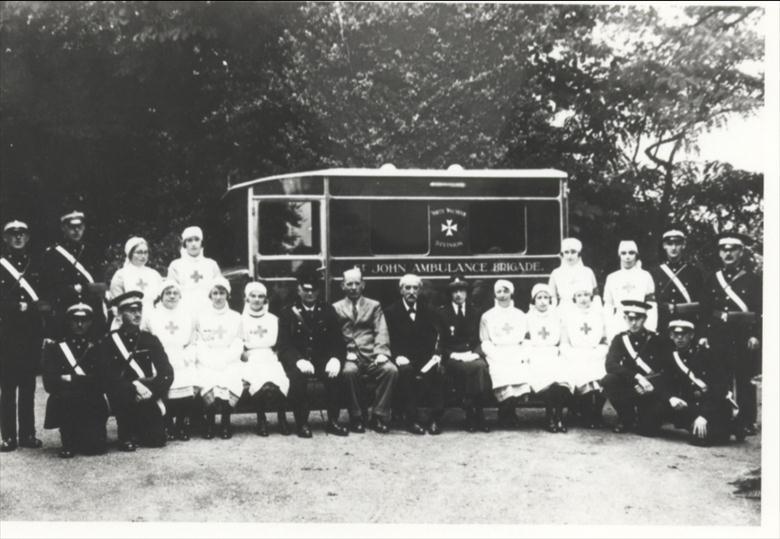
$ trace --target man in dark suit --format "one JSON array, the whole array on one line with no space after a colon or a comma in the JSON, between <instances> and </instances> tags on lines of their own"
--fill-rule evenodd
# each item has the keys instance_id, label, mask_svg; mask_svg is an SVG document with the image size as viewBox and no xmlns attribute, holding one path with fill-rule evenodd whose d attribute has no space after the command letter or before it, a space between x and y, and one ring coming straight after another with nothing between
<instances>
[{"instance_id":1,"label":"man in dark suit","mask_svg":"<svg viewBox=\"0 0 780 539\"><path fill-rule=\"evenodd\" d=\"M399 405L405 416L407 429L414 434L424 434L425 430L421 425L424 421L418 407L425 395L429 395L431 410L430 420L427 424L428 432L435 435L442 431L439 424L444 410L444 382L441 358L435 351L438 336L435 312L429 309L425 303L420 301L422 282L418 275L408 274L402 277L399 283L401 298L390 306L385 312L389 332L392 358L398 367L399 373L396 394Z\"/></svg>"},{"instance_id":2,"label":"man in dark suit","mask_svg":"<svg viewBox=\"0 0 780 539\"><path fill-rule=\"evenodd\" d=\"M62 458L71 458L76 453L91 455L106 453L106 423L108 416L108 408L103 394L99 388L95 374L94 355L88 356L89 351L95 344L89 337L89 330L92 324L93 310L88 304L78 303L69 307L66 312L68 329L65 337L58 342L46 340L43 350L42 366L44 387L50 395L47 402L44 427L49 429L60 428L62 447L58 455Z\"/></svg>"},{"instance_id":3,"label":"man in dark suit","mask_svg":"<svg viewBox=\"0 0 780 539\"><path fill-rule=\"evenodd\" d=\"M437 321L440 336L438 352L442 357L445 370L452 379L461 398L466 415L466 431L471 432L481 431L490 432L484 419L483 406L492 389L488 366L480 351L479 326L481 315L472 304L468 302L469 284L462 274L454 274L448 285L451 301L437 310Z\"/></svg>"},{"instance_id":4,"label":"man in dark suit","mask_svg":"<svg viewBox=\"0 0 780 539\"><path fill-rule=\"evenodd\" d=\"M112 306L117 308L122 321L120 328L107 334L91 352L98 356L89 360L97 365L97 372L101 387L106 393L116 417L120 451L132 451L136 450L136 439L142 446L157 447L165 446L167 437L164 423L165 409L163 401L173 381L173 370L163 346L157 337L148 332L140 330L143 292L131 291L112 299Z\"/></svg>"},{"instance_id":5,"label":"man in dark suit","mask_svg":"<svg viewBox=\"0 0 780 539\"><path fill-rule=\"evenodd\" d=\"M705 326L701 344L711 349L716 358L734 381L739 412L738 421L746 435L756 435L757 405L756 387L750 381L760 370L760 354L762 331L762 281L744 261L745 248L752 243L752 239L740 233L721 233L718 237L719 256L722 263L721 268L706 279L702 301L702 321Z\"/></svg>"},{"instance_id":6,"label":"man in dark suit","mask_svg":"<svg viewBox=\"0 0 780 539\"><path fill-rule=\"evenodd\" d=\"M333 307L319 300L321 282L318 274L305 267L297 274L298 286L298 296L292 304L285 307L280 314L279 321L278 355L290 380L290 398L293 404L298 437L311 438L312 434L308 422L310 410L309 380L319 379L325 386L328 421L326 425L326 432L339 436L348 436L348 429L338 423L345 382L341 374L346 353L340 325Z\"/></svg>"}]
</instances>

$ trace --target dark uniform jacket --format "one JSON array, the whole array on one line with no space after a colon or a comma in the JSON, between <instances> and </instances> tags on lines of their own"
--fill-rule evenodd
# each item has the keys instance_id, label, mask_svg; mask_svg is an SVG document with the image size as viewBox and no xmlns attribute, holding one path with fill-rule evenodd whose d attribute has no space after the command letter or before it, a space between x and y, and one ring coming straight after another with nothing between
<instances>
[{"instance_id":1,"label":"dark uniform jacket","mask_svg":"<svg viewBox=\"0 0 780 539\"><path fill-rule=\"evenodd\" d=\"M627 385L633 385L635 374L641 374L651 382L654 388L654 392L658 397L665 398L669 397L668 377L671 341L661 338L655 333L643 328L638 333L622 332L614 337L607 352L605 367L608 374L616 374ZM646 372L628 350L624 342L626 334L636 354L652 372Z\"/></svg>"},{"instance_id":2,"label":"dark uniform jacket","mask_svg":"<svg viewBox=\"0 0 780 539\"><path fill-rule=\"evenodd\" d=\"M705 282L702 300L702 318L706 332L705 336L711 335L722 336L724 331L733 339L738 339L743 347L749 337L761 338L762 288L761 278L747 268L736 268L728 272L723 270L723 276L726 282L736 294L746 305L750 314L743 314L741 309L735 301L731 299L719 282L716 272L708 276Z\"/></svg>"},{"instance_id":3,"label":"dark uniform jacket","mask_svg":"<svg viewBox=\"0 0 780 539\"><path fill-rule=\"evenodd\" d=\"M701 299L704 279L702 271L691 261L682 260L675 264L664 262L667 268L672 271L688 293L689 300L660 265L649 269L655 285L655 298L658 303L659 315L659 331L665 330L667 325L670 320L679 318L689 320L696 323L701 306L685 305L691 303L699 303Z\"/></svg>"},{"instance_id":4,"label":"dark uniform jacket","mask_svg":"<svg viewBox=\"0 0 780 539\"><path fill-rule=\"evenodd\" d=\"M687 350L679 351L671 347L672 359L669 370L670 389L672 394L686 401L689 411L693 417L703 415L709 419L712 411L722 409L722 405L729 392L730 384L730 379L724 368L715 360L707 349L691 345Z\"/></svg>"},{"instance_id":5,"label":"dark uniform jacket","mask_svg":"<svg viewBox=\"0 0 780 539\"><path fill-rule=\"evenodd\" d=\"M85 337L71 336L59 342L48 340L44 343L42 357L43 382L45 390L50 394L47 403L44 428L58 428L63 420L62 413L73 412L77 414L87 408L93 412L107 414L108 410L103 394L100 390L96 374L95 356L87 353L95 346ZM65 343L71 352L77 366L72 365L63 351L61 343ZM71 375L71 381L63 381L61 375Z\"/></svg>"},{"instance_id":6,"label":"dark uniform jacket","mask_svg":"<svg viewBox=\"0 0 780 539\"><path fill-rule=\"evenodd\" d=\"M438 351L446 360L452 352L472 351L480 353L479 323L481 315L472 304L467 304L465 316L461 318L456 313L450 301L437 310L437 322L440 337Z\"/></svg>"},{"instance_id":7,"label":"dark uniform jacket","mask_svg":"<svg viewBox=\"0 0 780 539\"><path fill-rule=\"evenodd\" d=\"M43 332L43 320L40 309L43 303L43 294L40 286L39 265L28 253L9 250L2 255L30 286L40 301L35 301L31 295L7 269L0 264L0 349L0 372L4 369L12 369L17 372L25 372L34 373L37 369ZM19 303L27 303L26 310L22 311Z\"/></svg>"},{"instance_id":8,"label":"dark uniform jacket","mask_svg":"<svg viewBox=\"0 0 780 539\"><path fill-rule=\"evenodd\" d=\"M107 392L110 398L117 399L123 404L134 402L136 391L133 382L139 380L153 393L153 399L165 398L173 380L173 369L161 343L157 337L146 331L129 332L122 328L107 334L92 351L96 354L97 373L102 389ZM142 372L142 377L123 356L114 340L114 335L118 335Z\"/></svg>"},{"instance_id":9,"label":"dark uniform jacket","mask_svg":"<svg viewBox=\"0 0 780 539\"><path fill-rule=\"evenodd\" d=\"M284 308L279 316L278 356L287 372L293 372L297 371L296 362L301 359L308 359L314 366L317 371L324 369L325 365L332 357L337 357L343 366L346 351L340 323L332 306L318 301L310 312L306 310L299 298L294 303Z\"/></svg>"},{"instance_id":10,"label":"dark uniform jacket","mask_svg":"<svg viewBox=\"0 0 780 539\"><path fill-rule=\"evenodd\" d=\"M43 256L42 279L46 296L52 305L56 316L62 317L66 307L76 301L82 301L92 307L97 322L104 322L104 292L99 291L94 285L90 286L90 280L70 262L56 248L60 246L74 257L90 274L94 283L104 283L104 276L100 267L98 256L90 247L83 243L76 244L64 241L47 248ZM82 286L81 294L77 293L74 288L77 284ZM100 327L102 323L94 323L93 327Z\"/></svg>"},{"instance_id":11,"label":"dark uniform jacket","mask_svg":"<svg viewBox=\"0 0 780 539\"><path fill-rule=\"evenodd\" d=\"M415 320L412 320L406 308L403 300L399 299L384 312L390 335L391 350L393 358L404 356L408 358L413 366L418 369L425 365L435 353L438 335L436 315L425 303L417 302L415 306Z\"/></svg>"}]
</instances>

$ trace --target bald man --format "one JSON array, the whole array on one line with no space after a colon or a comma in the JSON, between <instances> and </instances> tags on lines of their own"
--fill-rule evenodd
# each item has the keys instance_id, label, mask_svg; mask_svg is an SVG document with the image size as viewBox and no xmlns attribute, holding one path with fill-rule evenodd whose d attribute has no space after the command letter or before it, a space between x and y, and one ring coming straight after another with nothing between
<instances>
[{"instance_id":1,"label":"bald man","mask_svg":"<svg viewBox=\"0 0 780 539\"><path fill-rule=\"evenodd\" d=\"M360 403L358 397L358 386L361 374L365 373L377 383L373 400L370 427L378 433L389 433L390 406L392 393L398 377L398 368L390 359L391 354L389 333L380 302L365 297L363 293L365 286L361 270L354 268L343 272L342 288L346 297L333 304L346 346L346 358L343 373L349 397L350 430L359 434L365 430Z\"/></svg>"}]
</instances>

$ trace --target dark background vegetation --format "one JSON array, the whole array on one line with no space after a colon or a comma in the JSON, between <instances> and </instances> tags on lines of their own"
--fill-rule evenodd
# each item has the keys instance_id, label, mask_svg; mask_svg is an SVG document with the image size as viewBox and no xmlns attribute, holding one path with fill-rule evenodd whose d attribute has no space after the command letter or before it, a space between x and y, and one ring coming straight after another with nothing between
<instances>
[{"instance_id":1,"label":"dark background vegetation","mask_svg":"<svg viewBox=\"0 0 780 539\"><path fill-rule=\"evenodd\" d=\"M711 241L716 231L734 227L758 238L755 261L760 265L763 223L763 176L722 163L685 161L701 132L722 127L730 116L752 114L763 106L763 73L749 67L763 64L763 36L756 31L764 11L755 7L694 6L677 9L685 17L676 23L655 9L639 6L577 5L189 2L1 2L0 7L0 210L5 220L18 216L31 224L37 249L58 238L58 217L66 205L81 204L89 216L89 240L104 250L107 266L119 265L125 239L138 233L151 241L153 266L163 270L178 253L178 235L184 226L197 223L206 230L207 253L227 268L245 259L245 204L242 196L223 198L227 185L266 175L336 166L444 168L455 162L467 168L559 168L571 176L571 233L585 240L585 260L602 277L617 266L616 246L619 239L636 238L646 265L658 257L658 235L668 222L684 223L692 232L690 243L708 265L712 260Z\"/></svg>"}]
</instances>

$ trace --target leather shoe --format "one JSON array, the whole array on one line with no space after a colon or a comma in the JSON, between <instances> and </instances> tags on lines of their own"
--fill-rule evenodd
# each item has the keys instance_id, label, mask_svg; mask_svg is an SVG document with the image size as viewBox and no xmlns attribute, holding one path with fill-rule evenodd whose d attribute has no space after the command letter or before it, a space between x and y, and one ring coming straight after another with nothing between
<instances>
[{"instance_id":1,"label":"leather shoe","mask_svg":"<svg viewBox=\"0 0 780 539\"><path fill-rule=\"evenodd\" d=\"M20 440L18 445L21 447L36 449L42 447L42 441L34 436L30 436Z\"/></svg>"},{"instance_id":2,"label":"leather shoe","mask_svg":"<svg viewBox=\"0 0 780 539\"><path fill-rule=\"evenodd\" d=\"M16 439L12 438L2 440L0 444L0 452L8 452L16 450L18 446Z\"/></svg>"},{"instance_id":3,"label":"leather shoe","mask_svg":"<svg viewBox=\"0 0 780 539\"><path fill-rule=\"evenodd\" d=\"M758 434L758 429L756 425L751 423L751 424L746 425L744 428L744 434L747 436L754 436Z\"/></svg>"},{"instance_id":4,"label":"leather shoe","mask_svg":"<svg viewBox=\"0 0 780 539\"><path fill-rule=\"evenodd\" d=\"M255 433L259 436L264 437L268 437L269 435L267 423L266 421L259 421L255 429Z\"/></svg>"},{"instance_id":5,"label":"leather shoe","mask_svg":"<svg viewBox=\"0 0 780 539\"><path fill-rule=\"evenodd\" d=\"M351 418L350 423L349 430L354 433L365 433L365 427L361 418Z\"/></svg>"},{"instance_id":6,"label":"leather shoe","mask_svg":"<svg viewBox=\"0 0 780 539\"><path fill-rule=\"evenodd\" d=\"M223 439L228 439L232 438L232 429L230 426L226 425L227 426L222 426L220 430L220 438Z\"/></svg>"},{"instance_id":7,"label":"leather shoe","mask_svg":"<svg viewBox=\"0 0 780 539\"><path fill-rule=\"evenodd\" d=\"M465 422L465 430L470 433L474 433L478 430L477 429L476 425L473 419L469 418L467 418Z\"/></svg>"},{"instance_id":8,"label":"leather shoe","mask_svg":"<svg viewBox=\"0 0 780 539\"><path fill-rule=\"evenodd\" d=\"M284 415L279 415L279 433L285 436L292 434L288 421Z\"/></svg>"},{"instance_id":9,"label":"leather shoe","mask_svg":"<svg viewBox=\"0 0 780 539\"><path fill-rule=\"evenodd\" d=\"M166 438L168 442L176 440L176 434L174 430L166 428Z\"/></svg>"},{"instance_id":10,"label":"leather shoe","mask_svg":"<svg viewBox=\"0 0 780 539\"><path fill-rule=\"evenodd\" d=\"M389 428L382 418L377 416L372 418L371 423L371 429L378 433L385 434L389 432Z\"/></svg>"},{"instance_id":11,"label":"leather shoe","mask_svg":"<svg viewBox=\"0 0 780 539\"><path fill-rule=\"evenodd\" d=\"M338 436L348 436L349 430L345 427L333 421L329 421L326 425L325 429L327 433L332 434Z\"/></svg>"},{"instance_id":12,"label":"leather shoe","mask_svg":"<svg viewBox=\"0 0 780 539\"><path fill-rule=\"evenodd\" d=\"M568 430L563 421L558 421L557 427L558 431L559 432L563 433L567 433Z\"/></svg>"},{"instance_id":13,"label":"leather shoe","mask_svg":"<svg viewBox=\"0 0 780 539\"><path fill-rule=\"evenodd\" d=\"M63 448L58 452L58 456L63 459L67 459L75 457L74 456L74 452L69 449Z\"/></svg>"},{"instance_id":14,"label":"leather shoe","mask_svg":"<svg viewBox=\"0 0 780 539\"><path fill-rule=\"evenodd\" d=\"M301 438L312 438L312 432L308 424L301 424L297 429L297 436Z\"/></svg>"},{"instance_id":15,"label":"leather shoe","mask_svg":"<svg viewBox=\"0 0 780 539\"><path fill-rule=\"evenodd\" d=\"M123 452L132 452L136 451L136 444L129 440L125 441L120 441L119 444L119 450Z\"/></svg>"},{"instance_id":16,"label":"leather shoe","mask_svg":"<svg viewBox=\"0 0 780 539\"><path fill-rule=\"evenodd\" d=\"M437 422L438 421L432 420L428 428L428 433L432 435L438 435L442 433L441 428Z\"/></svg>"},{"instance_id":17,"label":"leather shoe","mask_svg":"<svg viewBox=\"0 0 780 539\"><path fill-rule=\"evenodd\" d=\"M618 423L612 428L613 432L619 434L628 432L631 428L626 424L622 423Z\"/></svg>"},{"instance_id":18,"label":"leather shoe","mask_svg":"<svg viewBox=\"0 0 780 539\"><path fill-rule=\"evenodd\" d=\"M412 422L407 425L407 430L411 433L417 435L421 435L425 434L425 429L418 423L416 422Z\"/></svg>"}]
</instances>

